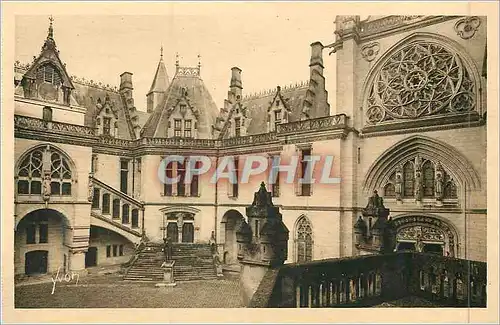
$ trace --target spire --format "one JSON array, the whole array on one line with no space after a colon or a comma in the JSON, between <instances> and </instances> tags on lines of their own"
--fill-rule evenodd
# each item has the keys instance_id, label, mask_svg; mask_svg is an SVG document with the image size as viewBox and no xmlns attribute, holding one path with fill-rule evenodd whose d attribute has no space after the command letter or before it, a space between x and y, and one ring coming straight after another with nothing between
<instances>
[{"instance_id":1,"label":"spire","mask_svg":"<svg viewBox=\"0 0 500 325\"><path fill-rule=\"evenodd\" d=\"M53 37L53 23L54 19L51 14L51 16L49 18L49 25L47 38L42 48L42 50L48 49L50 48L55 49L56 46L55 41Z\"/></svg>"},{"instance_id":2,"label":"spire","mask_svg":"<svg viewBox=\"0 0 500 325\"><path fill-rule=\"evenodd\" d=\"M166 92L169 85L169 79L165 65L163 59L163 46L161 46L160 53L160 58L153 81L150 89L146 96L148 97L147 111L150 112L154 109L162 98L164 93Z\"/></svg>"},{"instance_id":3,"label":"spire","mask_svg":"<svg viewBox=\"0 0 500 325\"><path fill-rule=\"evenodd\" d=\"M49 18L50 23L49 26L47 39L53 39L53 22L54 18L53 20L52 14Z\"/></svg>"}]
</instances>

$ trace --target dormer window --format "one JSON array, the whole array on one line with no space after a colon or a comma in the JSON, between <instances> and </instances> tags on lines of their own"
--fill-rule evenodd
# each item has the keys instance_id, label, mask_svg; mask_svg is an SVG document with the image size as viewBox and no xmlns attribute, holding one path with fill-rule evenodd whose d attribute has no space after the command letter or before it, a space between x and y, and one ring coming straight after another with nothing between
<instances>
[{"instance_id":1,"label":"dormer window","mask_svg":"<svg viewBox=\"0 0 500 325\"><path fill-rule=\"evenodd\" d=\"M109 136L111 132L110 133L111 118L107 117L104 117L103 120L103 134Z\"/></svg>"},{"instance_id":2,"label":"dormer window","mask_svg":"<svg viewBox=\"0 0 500 325\"><path fill-rule=\"evenodd\" d=\"M235 121L235 137L239 137L241 134L241 119L239 118L235 118L234 123Z\"/></svg>"},{"instance_id":3,"label":"dormer window","mask_svg":"<svg viewBox=\"0 0 500 325\"><path fill-rule=\"evenodd\" d=\"M50 84L57 86L61 84L61 78L57 70L52 65L48 64L46 64L38 69L37 78L37 79Z\"/></svg>"},{"instance_id":4,"label":"dormer window","mask_svg":"<svg viewBox=\"0 0 500 325\"><path fill-rule=\"evenodd\" d=\"M179 119L175 119L174 122L174 136L177 137L181 137L182 133L182 121Z\"/></svg>"},{"instance_id":5,"label":"dormer window","mask_svg":"<svg viewBox=\"0 0 500 325\"><path fill-rule=\"evenodd\" d=\"M190 138L192 137L192 133L191 131L192 125L191 120L185 120L184 123L184 137L186 138Z\"/></svg>"}]
</instances>

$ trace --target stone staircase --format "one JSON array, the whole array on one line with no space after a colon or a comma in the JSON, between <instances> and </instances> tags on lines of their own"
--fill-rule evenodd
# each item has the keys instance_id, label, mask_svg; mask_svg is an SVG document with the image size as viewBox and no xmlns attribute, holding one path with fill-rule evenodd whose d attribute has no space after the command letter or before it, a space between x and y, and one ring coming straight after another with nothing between
<instances>
[{"instance_id":1,"label":"stone staircase","mask_svg":"<svg viewBox=\"0 0 500 325\"><path fill-rule=\"evenodd\" d=\"M183 281L196 280L213 279L217 278L215 267L209 244L190 244L178 243L173 246L172 258L175 260L174 271L174 277L175 281Z\"/></svg>"},{"instance_id":2,"label":"stone staircase","mask_svg":"<svg viewBox=\"0 0 500 325\"><path fill-rule=\"evenodd\" d=\"M164 260L164 256L161 245L147 244L144 250L138 253L138 257L134 263L129 269L126 274L124 278L125 281L129 281L158 282L163 280L163 270L160 268Z\"/></svg>"},{"instance_id":3,"label":"stone staircase","mask_svg":"<svg viewBox=\"0 0 500 325\"><path fill-rule=\"evenodd\" d=\"M172 259L175 260L174 271L174 277L175 281L184 281L197 280L216 279L217 276L209 244L189 244L177 243L173 244ZM164 260L164 253L162 252L163 244L148 243L144 249L139 253L136 260L127 272L124 278L125 281L159 282L163 280L163 270L160 268Z\"/></svg>"}]
</instances>

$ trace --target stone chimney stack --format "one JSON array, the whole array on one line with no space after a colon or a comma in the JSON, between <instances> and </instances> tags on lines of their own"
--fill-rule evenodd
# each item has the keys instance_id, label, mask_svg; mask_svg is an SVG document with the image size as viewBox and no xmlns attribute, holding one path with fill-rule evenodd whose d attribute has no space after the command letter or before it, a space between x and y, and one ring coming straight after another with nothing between
<instances>
[{"instance_id":1,"label":"stone chimney stack","mask_svg":"<svg viewBox=\"0 0 500 325\"><path fill-rule=\"evenodd\" d=\"M310 80L308 89L306 92L306 96L303 103L302 114L301 119L309 119L327 116L330 114L330 107L328 103L328 94L325 87L325 78L323 74L324 67L322 54L324 47L320 42L315 42L311 44L311 55L309 67L310 67Z\"/></svg>"},{"instance_id":2,"label":"stone chimney stack","mask_svg":"<svg viewBox=\"0 0 500 325\"><path fill-rule=\"evenodd\" d=\"M309 67L310 65L311 73L311 78L312 76L312 70L314 69L318 71L320 75L323 75L323 68L324 70L323 62L322 53L324 46L320 43L322 42L315 42L310 45L311 47L311 57Z\"/></svg>"},{"instance_id":3,"label":"stone chimney stack","mask_svg":"<svg viewBox=\"0 0 500 325\"><path fill-rule=\"evenodd\" d=\"M236 100L237 100L241 99L242 93L242 85L241 74L242 70L241 69L237 67L232 67L234 68L231 68L232 75L231 76L230 87L230 91L234 96Z\"/></svg>"},{"instance_id":4,"label":"stone chimney stack","mask_svg":"<svg viewBox=\"0 0 500 325\"><path fill-rule=\"evenodd\" d=\"M121 80L120 85L120 92L126 90L133 90L132 77L133 74L129 72L125 72L120 75Z\"/></svg>"}]
</instances>

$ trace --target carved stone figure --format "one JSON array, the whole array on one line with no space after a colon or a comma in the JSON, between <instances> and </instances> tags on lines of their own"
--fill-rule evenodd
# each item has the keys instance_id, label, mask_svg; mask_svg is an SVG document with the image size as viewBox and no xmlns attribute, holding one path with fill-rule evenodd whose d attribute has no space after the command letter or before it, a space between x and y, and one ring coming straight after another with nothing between
<instances>
[{"instance_id":1,"label":"carved stone figure","mask_svg":"<svg viewBox=\"0 0 500 325\"><path fill-rule=\"evenodd\" d=\"M43 184L43 196L44 200L48 200L50 198L51 192L51 177L48 173L44 175Z\"/></svg>"},{"instance_id":2,"label":"carved stone figure","mask_svg":"<svg viewBox=\"0 0 500 325\"><path fill-rule=\"evenodd\" d=\"M423 249L424 245L422 241L421 236L419 236L416 241L415 248L416 252L420 252L419 253L423 251Z\"/></svg>"},{"instance_id":3,"label":"carved stone figure","mask_svg":"<svg viewBox=\"0 0 500 325\"><path fill-rule=\"evenodd\" d=\"M415 188L414 193L416 202L417 201L421 201L422 199L422 176L420 170L417 170L415 174Z\"/></svg>"},{"instance_id":4,"label":"carved stone figure","mask_svg":"<svg viewBox=\"0 0 500 325\"><path fill-rule=\"evenodd\" d=\"M88 190L88 201L91 202L93 201L94 192L93 181L92 177L89 177Z\"/></svg>"},{"instance_id":5,"label":"carved stone figure","mask_svg":"<svg viewBox=\"0 0 500 325\"><path fill-rule=\"evenodd\" d=\"M403 188L403 183L402 172L400 168L398 168L396 172L395 189L396 198L397 200L401 200Z\"/></svg>"},{"instance_id":6,"label":"carved stone figure","mask_svg":"<svg viewBox=\"0 0 500 325\"><path fill-rule=\"evenodd\" d=\"M435 198L439 200L441 200L443 196L443 188L444 182L443 178L442 173L438 173L436 174L435 185Z\"/></svg>"}]
</instances>

